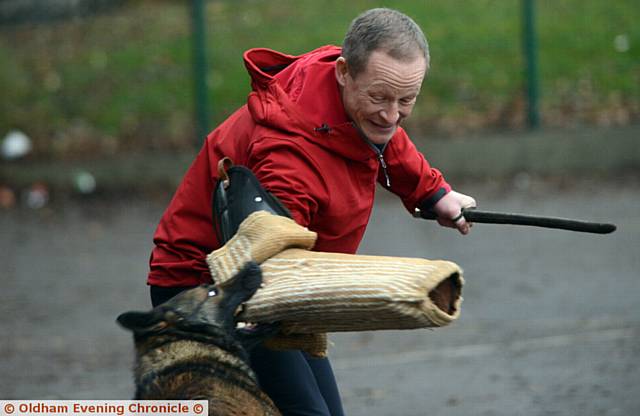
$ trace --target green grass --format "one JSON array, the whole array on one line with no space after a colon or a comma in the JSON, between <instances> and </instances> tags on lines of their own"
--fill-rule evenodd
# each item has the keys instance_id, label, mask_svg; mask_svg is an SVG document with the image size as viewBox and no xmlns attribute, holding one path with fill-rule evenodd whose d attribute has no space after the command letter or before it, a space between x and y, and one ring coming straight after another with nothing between
<instances>
[{"instance_id":1,"label":"green grass","mask_svg":"<svg viewBox=\"0 0 640 416\"><path fill-rule=\"evenodd\" d=\"M139 0L108 15L47 25L0 28L0 135L12 128L20 128L34 137L44 152L57 140L75 140L66 132L81 124L86 133L98 138L115 137L120 149L188 146L193 140L193 106L189 7L187 2ZM429 39L432 59L431 70L409 127L417 135L451 135L522 126L524 102L519 0L398 1L292 1L209 1L207 9L209 71L208 78L212 125L220 121L245 101L250 85L242 60L243 51L252 47L267 47L298 55L323 44L339 44L352 18L367 8L381 6L396 8L410 15L422 26ZM542 118L547 125L602 124L622 124L635 121L640 115L640 10L636 0L607 2L600 0L539 0L537 6ZM615 50L615 38L628 44L628 50Z\"/></svg>"}]
</instances>

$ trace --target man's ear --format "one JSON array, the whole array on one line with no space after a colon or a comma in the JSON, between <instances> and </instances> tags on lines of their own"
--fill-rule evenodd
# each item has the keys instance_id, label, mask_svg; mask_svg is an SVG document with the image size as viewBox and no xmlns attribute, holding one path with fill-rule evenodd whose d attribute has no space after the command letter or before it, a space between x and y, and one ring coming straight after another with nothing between
<instances>
[{"instance_id":1,"label":"man's ear","mask_svg":"<svg viewBox=\"0 0 640 416\"><path fill-rule=\"evenodd\" d=\"M345 87L346 83L346 78L348 75L348 70L347 63L344 57L340 56L336 61L335 69L335 73L337 81L341 87Z\"/></svg>"}]
</instances>

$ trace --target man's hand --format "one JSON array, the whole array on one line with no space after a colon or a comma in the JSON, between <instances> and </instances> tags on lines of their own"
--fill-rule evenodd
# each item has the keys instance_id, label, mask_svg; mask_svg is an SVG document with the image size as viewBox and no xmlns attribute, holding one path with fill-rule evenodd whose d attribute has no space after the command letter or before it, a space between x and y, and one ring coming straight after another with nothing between
<instances>
[{"instance_id":1,"label":"man's hand","mask_svg":"<svg viewBox=\"0 0 640 416\"><path fill-rule=\"evenodd\" d=\"M476 203L475 199L471 197L452 190L438 201L433 207L432 209L437 216L437 220L440 225L458 229L460 233L465 235L469 233L472 224L467 222L462 215L462 208L468 208L475 207Z\"/></svg>"}]
</instances>

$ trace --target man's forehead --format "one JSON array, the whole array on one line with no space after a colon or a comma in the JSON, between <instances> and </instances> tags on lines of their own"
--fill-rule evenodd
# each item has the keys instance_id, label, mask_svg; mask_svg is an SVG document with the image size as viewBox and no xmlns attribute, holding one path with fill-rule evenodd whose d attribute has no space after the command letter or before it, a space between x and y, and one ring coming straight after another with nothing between
<instances>
[{"instance_id":1,"label":"man's forehead","mask_svg":"<svg viewBox=\"0 0 640 416\"><path fill-rule=\"evenodd\" d=\"M418 57L409 61L398 60L386 54L382 53L374 52L371 56L364 71L357 77L370 88L391 88L403 90L408 89L419 89L423 81L426 69L426 63L424 58Z\"/></svg>"}]
</instances>

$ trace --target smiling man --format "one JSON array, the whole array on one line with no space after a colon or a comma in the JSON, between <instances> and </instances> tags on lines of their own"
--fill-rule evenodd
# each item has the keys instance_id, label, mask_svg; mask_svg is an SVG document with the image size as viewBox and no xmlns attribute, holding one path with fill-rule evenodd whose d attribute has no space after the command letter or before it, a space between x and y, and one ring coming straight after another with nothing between
<instances>
[{"instance_id":1,"label":"smiling man","mask_svg":"<svg viewBox=\"0 0 640 416\"><path fill-rule=\"evenodd\" d=\"M422 30L406 15L390 9L371 9L353 20L342 47L325 46L300 56L293 56L266 49L251 49L243 55L251 80L252 90L245 105L209 134L202 149L189 169L156 230L148 280L154 305L162 302L184 289L212 281L204 257L221 246L213 230L211 196L218 178L217 165L224 156L252 170L266 189L278 197L298 223L317 233L316 251L356 253L370 217L377 183L397 195L410 213L416 208L435 211L441 223L467 235L470 226L461 215L461 208L476 206L473 198L453 191L440 172L431 167L399 124L411 114L429 66L428 46ZM284 415L342 415L342 405L328 359L311 357L297 350L272 351L260 346L251 353L251 364L264 388Z\"/></svg>"}]
</instances>

